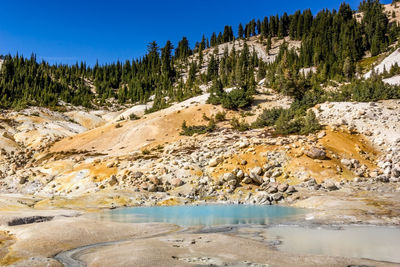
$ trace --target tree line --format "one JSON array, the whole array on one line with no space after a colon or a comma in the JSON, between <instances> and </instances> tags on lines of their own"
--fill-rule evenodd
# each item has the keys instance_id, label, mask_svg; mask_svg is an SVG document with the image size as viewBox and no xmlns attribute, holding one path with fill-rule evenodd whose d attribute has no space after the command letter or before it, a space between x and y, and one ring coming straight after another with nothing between
<instances>
[{"instance_id":1,"label":"tree line","mask_svg":"<svg viewBox=\"0 0 400 267\"><path fill-rule=\"evenodd\" d=\"M121 103L145 103L154 95L154 107L149 112L164 108L172 101L179 101L200 93L199 85L212 82L210 102L219 103L235 108L246 105L255 91L256 81L265 78L272 87L281 92L300 98L316 84L334 80L351 80L360 72L358 61L369 51L372 56L382 53L397 39L399 28L397 24L390 24L379 0L363 0L359 6L359 14L355 13L348 4L343 3L338 10L322 10L314 16L310 10L298 11L291 15L285 14L266 17L262 20L254 19L243 25L239 24L236 36L231 25L227 25L222 32L212 34L210 38L204 37L191 48L188 39L184 36L175 47L169 40L162 48L154 41L148 45L147 53L141 58L103 65L88 66L84 63L72 65L50 65L43 61L39 63L34 54L29 58L6 55L0 74L0 108L22 107L29 105L56 106L60 100L75 105L89 107L95 105L107 105L110 98L116 99ZM271 45L271 39L289 37L293 40L301 40L300 51L291 50L287 44L282 45L276 61L272 64L268 64L259 59L256 53L244 42L242 50L238 51L234 48L219 55L218 45L248 38L257 35L260 41L269 49ZM317 73L310 78L300 74L300 68L317 67ZM207 71L203 73L204 50L209 48L214 49L209 54ZM228 94L221 89L234 86L242 91Z\"/></svg>"}]
</instances>

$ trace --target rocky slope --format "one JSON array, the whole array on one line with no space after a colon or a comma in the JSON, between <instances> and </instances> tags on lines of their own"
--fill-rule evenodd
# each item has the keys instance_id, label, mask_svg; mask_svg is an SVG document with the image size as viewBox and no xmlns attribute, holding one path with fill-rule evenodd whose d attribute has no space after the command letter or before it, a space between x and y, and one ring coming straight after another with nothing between
<instances>
[{"instance_id":1,"label":"rocky slope","mask_svg":"<svg viewBox=\"0 0 400 267\"><path fill-rule=\"evenodd\" d=\"M39 208L52 207L93 208L129 205L167 205L206 202L223 202L296 205L306 207L313 207L324 199L333 205L332 196L341 197L345 201L354 201L353 192L364 192L368 196L358 204L358 208L367 211L370 207L364 205L365 201L378 201L384 196L375 196L379 191L396 197L400 189L398 184L400 173L399 159L400 123L399 119L400 105L398 100L369 103L327 103L315 107L316 116L327 127L316 135L302 136L274 137L268 129L240 132L232 130L228 121L217 123L217 132L189 137L179 136L181 123L186 120L189 125L207 124L206 117L212 117L223 108L205 104L206 94L172 106L167 109L147 115L136 121L126 120L114 121L108 112L87 112L80 110L61 113L43 109L33 108L18 112L4 112L0 120L3 145L0 158L1 191L5 193L21 193L35 196L35 201L19 201L22 206ZM289 105L290 99L278 95L260 94L247 119L251 123L264 108ZM400 223L395 220L397 213L393 213L387 218L386 223ZM233 111L226 113L227 120L240 115ZM371 213L369 219L376 219L377 214Z\"/></svg>"}]
</instances>

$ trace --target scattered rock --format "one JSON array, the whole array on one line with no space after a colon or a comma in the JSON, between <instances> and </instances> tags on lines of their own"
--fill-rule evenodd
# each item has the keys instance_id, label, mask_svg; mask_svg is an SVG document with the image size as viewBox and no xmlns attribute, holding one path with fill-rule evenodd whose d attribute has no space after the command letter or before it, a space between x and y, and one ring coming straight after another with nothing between
<instances>
[{"instance_id":1,"label":"scattered rock","mask_svg":"<svg viewBox=\"0 0 400 267\"><path fill-rule=\"evenodd\" d=\"M221 161L222 160L218 157L216 158L214 158L210 160L209 165L211 167L216 167Z\"/></svg>"},{"instance_id":2,"label":"scattered rock","mask_svg":"<svg viewBox=\"0 0 400 267\"><path fill-rule=\"evenodd\" d=\"M277 193L278 192L278 188L275 186L270 186L267 190L268 193L272 194L273 193Z\"/></svg>"},{"instance_id":3,"label":"scattered rock","mask_svg":"<svg viewBox=\"0 0 400 267\"><path fill-rule=\"evenodd\" d=\"M324 131L322 131L318 133L317 138L320 139L321 139L326 136L326 132Z\"/></svg>"},{"instance_id":4,"label":"scattered rock","mask_svg":"<svg viewBox=\"0 0 400 267\"><path fill-rule=\"evenodd\" d=\"M289 194L297 192L296 188L293 186L289 186L286 191L286 193L290 193Z\"/></svg>"},{"instance_id":5,"label":"scattered rock","mask_svg":"<svg viewBox=\"0 0 400 267\"><path fill-rule=\"evenodd\" d=\"M19 184L25 184L28 180L28 178L26 177L20 177L19 182Z\"/></svg>"},{"instance_id":6,"label":"scattered rock","mask_svg":"<svg viewBox=\"0 0 400 267\"><path fill-rule=\"evenodd\" d=\"M278 191L280 192L284 192L288 189L289 185L286 183L284 184L280 184L278 187Z\"/></svg>"},{"instance_id":7,"label":"scattered rock","mask_svg":"<svg viewBox=\"0 0 400 267\"><path fill-rule=\"evenodd\" d=\"M134 179L138 179L142 177L143 175L143 173L139 171L135 172L132 174L132 176Z\"/></svg>"},{"instance_id":8,"label":"scattered rock","mask_svg":"<svg viewBox=\"0 0 400 267\"><path fill-rule=\"evenodd\" d=\"M245 148L249 146L249 142L247 141L241 141L243 142L239 142L238 146L240 147L238 148Z\"/></svg>"},{"instance_id":9,"label":"scattered rock","mask_svg":"<svg viewBox=\"0 0 400 267\"><path fill-rule=\"evenodd\" d=\"M280 192L274 194L273 193L272 198L274 201L278 201L282 199L283 197L282 193L278 193Z\"/></svg>"},{"instance_id":10,"label":"scattered rock","mask_svg":"<svg viewBox=\"0 0 400 267\"><path fill-rule=\"evenodd\" d=\"M184 183L181 179L177 178L173 179L172 178L171 185L175 187L179 187L183 185Z\"/></svg>"},{"instance_id":11,"label":"scattered rock","mask_svg":"<svg viewBox=\"0 0 400 267\"><path fill-rule=\"evenodd\" d=\"M309 157L313 159L317 159L322 160L326 159L327 156L325 150L316 147L312 147L311 149L305 151L305 154Z\"/></svg>"},{"instance_id":12,"label":"scattered rock","mask_svg":"<svg viewBox=\"0 0 400 267\"><path fill-rule=\"evenodd\" d=\"M153 184L150 184L147 189L149 192L156 192L157 191L157 187Z\"/></svg>"},{"instance_id":13,"label":"scattered rock","mask_svg":"<svg viewBox=\"0 0 400 267\"><path fill-rule=\"evenodd\" d=\"M251 172L252 173L257 175L261 175L263 171L261 167L256 167L252 169Z\"/></svg>"},{"instance_id":14,"label":"scattered rock","mask_svg":"<svg viewBox=\"0 0 400 267\"><path fill-rule=\"evenodd\" d=\"M238 177L236 178L242 179L244 176L244 172L241 170L239 170L236 175Z\"/></svg>"},{"instance_id":15,"label":"scattered rock","mask_svg":"<svg viewBox=\"0 0 400 267\"><path fill-rule=\"evenodd\" d=\"M118 181L115 175L112 175L109 179L108 183L109 183L110 186L113 186L117 184L118 182Z\"/></svg>"},{"instance_id":16,"label":"scattered rock","mask_svg":"<svg viewBox=\"0 0 400 267\"><path fill-rule=\"evenodd\" d=\"M225 173L222 178L222 179L224 182L232 180L236 180L236 175L232 173Z\"/></svg>"},{"instance_id":17,"label":"scattered rock","mask_svg":"<svg viewBox=\"0 0 400 267\"><path fill-rule=\"evenodd\" d=\"M352 164L350 160L346 159L342 159L341 162L342 165L349 169L353 168L352 167Z\"/></svg>"},{"instance_id":18,"label":"scattered rock","mask_svg":"<svg viewBox=\"0 0 400 267\"><path fill-rule=\"evenodd\" d=\"M149 181L155 185L159 185L161 184L161 180L155 176L153 175L151 175L147 178L149 178Z\"/></svg>"},{"instance_id":19,"label":"scattered rock","mask_svg":"<svg viewBox=\"0 0 400 267\"><path fill-rule=\"evenodd\" d=\"M242 181L242 183L246 184L250 184L252 181L253 180L249 177L245 177Z\"/></svg>"},{"instance_id":20,"label":"scattered rock","mask_svg":"<svg viewBox=\"0 0 400 267\"><path fill-rule=\"evenodd\" d=\"M329 180L325 180L327 181L324 181L323 186L326 190L331 191L338 190L338 188L335 184L335 183Z\"/></svg>"}]
</instances>

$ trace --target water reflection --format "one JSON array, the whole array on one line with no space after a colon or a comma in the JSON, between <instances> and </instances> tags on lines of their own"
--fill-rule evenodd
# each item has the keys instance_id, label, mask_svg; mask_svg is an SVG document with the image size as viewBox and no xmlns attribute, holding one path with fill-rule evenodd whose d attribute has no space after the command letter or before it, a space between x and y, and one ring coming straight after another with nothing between
<instances>
[{"instance_id":1,"label":"water reflection","mask_svg":"<svg viewBox=\"0 0 400 267\"><path fill-rule=\"evenodd\" d=\"M240 224L255 224L262 225L281 222L305 214L306 210L297 208L274 206L261 206L239 205L208 205L206 206L182 206L160 207L143 207L118 209L98 214L99 219L123 222L139 223L158 222L172 223L184 226L201 225L211 226L214 225Z\"/></svg>"},{"instance_id":2,"label":"water reflection","mask_svg":"<svg viewBox=\"0 0 400 267\"><path fill-rule=\"evenodd\" d=\"M287 226L278 226L265 229L265 236L269 241L280 240L283 242L277 248L281 250L292 253L338 256L360 258L365 258L400 263L400 228L396 227L357 226L346 226L341 230L325 228L314 228Z\"/></svg>"},{"instance_id":3,"label":"water reflection","mask_svg":"<svg viewBox=\"0 0 400 267\"><path fill-rule=\"evenodd\" d=\"M183 206L161 207L143 207L118 209L95 214L97 219L133 223L164 222L184 226L203 225L207 226L240 224L253 226L241 227L240 233L245 234L247 230L251 238L254 234L255 227L259 235L272 244L278 244L277 249L296 254L308 254L363 258L400 263L400 228L390 227L360 226L345 226L340 229L332 227L320 227L314 228L295 226L270 226L274 224L286 223L291 220L303 219L308 211L303 209L275 206L220 205L211 205L209 206ZM270 225L269 228L255 225Z\"/></svg>"}]
</instances>

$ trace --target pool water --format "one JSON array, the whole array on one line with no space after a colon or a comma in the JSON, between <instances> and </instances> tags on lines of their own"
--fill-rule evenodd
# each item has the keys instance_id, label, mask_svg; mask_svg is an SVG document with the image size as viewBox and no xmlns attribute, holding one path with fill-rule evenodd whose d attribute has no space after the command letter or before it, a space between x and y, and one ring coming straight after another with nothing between
<instances>
[{"instance_id":1,"label":"pool water","mask_svg":"<svg viewBox=\"0 0 400 267\"><path fill-rule=\"evenodd\" d=\"M336 229L333 227L316 227L274 226L265 230L265 237L271 241L280 241L276 247L280 250L292 253L337 256L359 258L365 258L382 261L400 263L400 227L360 226L346 226Z\"/></svg>"},{"instance_id":2,"label":"pool water","mask_svg":"<svg viewBox=\"0 0 400 267\"><path fill-rule=\"evenodd\" d=\"M99 214L100 219L110 219L114 221L136 223L160 222L176 224L182 226L186 226L203 225L208 226L221 225L244 224L252 224L263 225L282 222L301 217L304 218L308 210L290 207L274 206L238 205L201 205L199 206L178 206L156 207L140 207L117 209Z\"/></svg>"},{"instance_id":3,"label":"pool water","mask_svg":"<svg viewBox=\"0 0 400 267\"><path fill-rule=\"evenodd\" d=\"M274 245L279 250L291 253L361 258L400 263L400 227L359 226L343 226L339 227L325 226L316 227L311 225L301 226L288 222L304 221L310 210L289 207L277 206L233 205L205 205L203 206L179 206L157 207L141 207L117 209L95 214L97 219L131 223L144 223L159 222L176 224L182 226L189 226L202 225L207 226L238 225L238 231L240 235L244 235Z\"/></svg>"}]
</instances>

